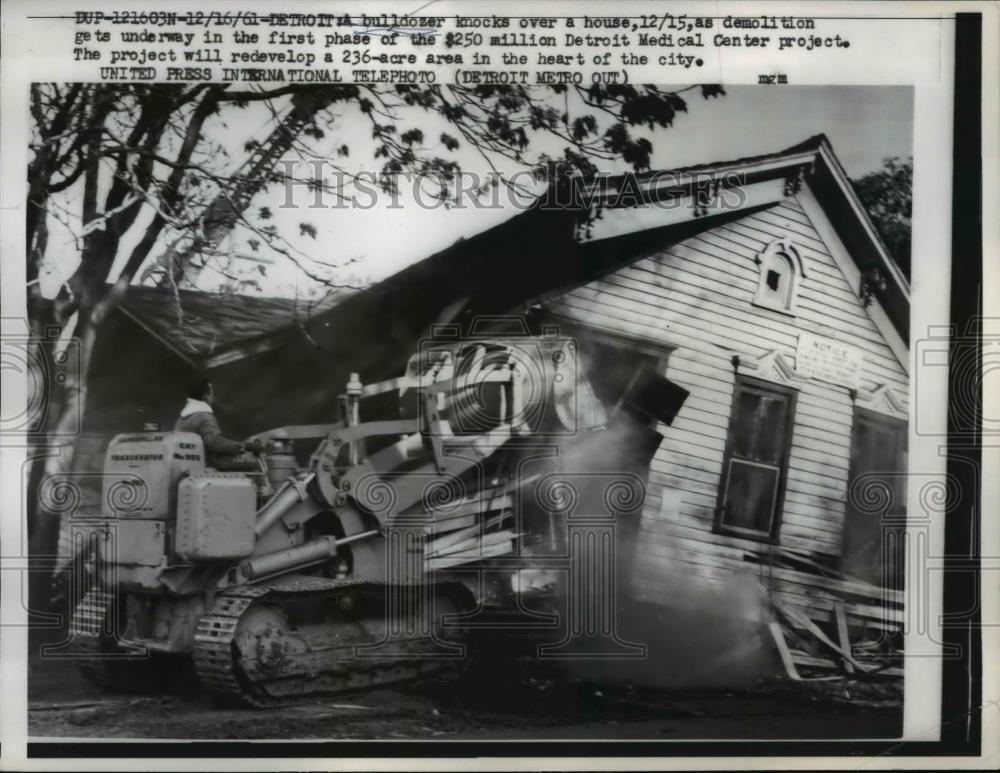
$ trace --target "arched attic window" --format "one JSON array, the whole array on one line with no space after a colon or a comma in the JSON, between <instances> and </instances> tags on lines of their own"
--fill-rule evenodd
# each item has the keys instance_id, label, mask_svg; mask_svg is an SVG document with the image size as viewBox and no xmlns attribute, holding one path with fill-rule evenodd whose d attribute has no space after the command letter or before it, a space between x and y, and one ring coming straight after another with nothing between
<instances>
[{"instance_id":1,"label":"arched attic window","mask_svg":"<svg viewBox=\"0 0 1000 773\"><path fill-rule=\"evenodd\" d=\"M756 257L759 274L758 288L754 300L755 305L789 314L795 314L797 295L801 282L805 275L803 262L797 248L787 238L770 243L765 250Z\"/></svg>"}]
</instances>

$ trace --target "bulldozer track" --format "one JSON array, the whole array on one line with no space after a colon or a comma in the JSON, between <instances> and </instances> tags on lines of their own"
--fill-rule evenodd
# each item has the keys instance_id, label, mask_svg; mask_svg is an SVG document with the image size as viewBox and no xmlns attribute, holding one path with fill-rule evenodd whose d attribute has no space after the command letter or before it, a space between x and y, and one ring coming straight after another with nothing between
<instances>
[{"instance_id":1,"label":"bulldozer track","mask_svg":"<svg viewBox=\"0 0 1000 773\"><path fill-rule=\"evenodd\" d=\"M87 680L104 687L120 691L131 691L137 688L137 677L142 678L144 670L149 669L149 661L115 645L107 627L108 617L117 598L113 592L101 589L89 590L73 612L69 631L73 642L72 647L78 669Z\"/></svg>"},{"instance_id":2,"label":"bulldozer track","mask_svg":"<svg viewBox=\"0 0 1000 773\"><path fill-rule=\"evenodd\" d=\"M444 669L463 662L456 656L428 656L420 653L407 654L401 659L350 657L319 667L296 666L294 657L289 658L284 672L262 678L259 667L249 674L241 661L237 638L240 621L257 603L279 609L306 601L334 605L360 593L373 597L400 591L405 586L364 580L309 578L302 577L292 581L233 588L217 593L213 602L199 621L195 632L194 663L200 683L212 693L227 700L261 708L294 704L303 698L411 680L423 674ZM467 591L458 583L438 583L423 587L456 596ZM432 641L431 637L414 637L403 641L404 645L418 646ZM276 694L268 689L283 681L292 688L289 694ZM308 673L288 676L288 670ZM379 644L369 640L366 645Z\"/></svg>"},{"instance_id":3,"label":"bulldozer track","mask_svg":"<svg viewBox=\"0 0 1000 773\"><path fill-rule=\"evenodd\" d=\"M218 695L237 699L252 705L261 705L254 692L239 683L234 667L234 640L238 623L243 614L256 599L270 592L269 587L249 586L218 593L211 607L199 620L195 636L194 661L199 682L210 691Z\"/></svg>"}]
</instances>

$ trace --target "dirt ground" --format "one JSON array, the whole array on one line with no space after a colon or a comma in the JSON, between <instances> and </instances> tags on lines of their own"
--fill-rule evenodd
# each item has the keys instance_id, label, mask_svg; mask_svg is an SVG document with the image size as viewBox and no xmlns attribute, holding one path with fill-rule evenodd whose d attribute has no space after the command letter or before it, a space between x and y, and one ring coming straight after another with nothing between
<instances>
[{"instance_id":1,"label":"dirt ground","mask_svg":"<svg viewBox=\"0 0 1000 773\"><path fill-rule=\"evenodd\" d=\"M449 681L418 683L310 701L291 708L261 710L221 707L200 693L157 695L107 693L83 680L72 662L34 660L29 675L29 735L36 740L76 738L137 739L412 739L416 740L521 739L781 739L892 738L900 734L902 686L841 681L805 685L774 679L749 689L671 690L594 683L563 678L531 662L480 663Z\"/></svg>"}]
</instances>

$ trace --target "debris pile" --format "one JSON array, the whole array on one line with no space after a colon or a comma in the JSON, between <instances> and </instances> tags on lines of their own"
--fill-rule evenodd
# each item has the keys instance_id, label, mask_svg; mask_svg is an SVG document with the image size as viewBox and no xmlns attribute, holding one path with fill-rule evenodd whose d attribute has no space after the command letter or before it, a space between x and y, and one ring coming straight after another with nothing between
<instances>
[{"instance_id":1,"label":"debris pile","mask_svg":"<svg viewBox=\"0 0 1000 773\"><path fill-rule=\"evenodd\" d=\"M771 613L768 628L786 674L790 679L798 681L903 677L902 659L903 591L865 582L819 563L805 555L776 545L766 552L748 552L743 555L746 560L760 565L763 587Z\"/></svg>"}]
</instances>

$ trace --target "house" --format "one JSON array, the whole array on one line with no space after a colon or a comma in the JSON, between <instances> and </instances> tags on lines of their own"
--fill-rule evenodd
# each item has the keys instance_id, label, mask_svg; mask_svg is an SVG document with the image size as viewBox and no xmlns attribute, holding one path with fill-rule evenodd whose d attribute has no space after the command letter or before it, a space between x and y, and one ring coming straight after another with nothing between
<instances>
[{"instance_id":1,"label":"house","mask_svg":"<svg viewBox=\"0 0 1000 773\"><path fill-rule=\"evenodd\" d=\"M743 553L775 544L869 582L900 588L900 561L886 567L884 516L905 515L906 425L908 406L908 283L885 251L825 137L818 137L777 154L675 171L660 184L654 174L642 194L647 203L606 210L581 246L589 265L603 265L600 276L546 293L538 300L550 314L629 351L656 353L666 375L692 393L652 462L650 489L636 561L636 574L655 573L663 557L689 565L689 571L711 576L743 564ZM714 203L699 207L698 177L715 180ZM660 209L654 204L679 196L681 205Z\"/></svg>"},{"instance_id":2,"label":"house","mask_svg":"<svg viewBox=\"0 0 1000 773\"><path fill-rule=\"evenodd\" d=\"M852 636L898 634L902 618L900 533L905 516L906 427L909 389L909 287L879 239L825 135L776 153L616 179L585 188L586 206L536 206L487 231L465 239L360 293L342 295L330 308L278 328L263 328L201 353L196 365L209 372L228 411L229 432L237 437L274 426L331 421L337 417L337 398L353 371L367 383L402 374L407 359L434 323L466 325L489 314L522 317L529 325L552 324L584 343L589 356L627 370L648 364L691 393L650 462L647 494L627 572L631 595L654 603L680 574L723 585L741 577L762 579L773 602L804 628L837 615ZM821 664L825 658L799 650L797 663ZM132 309L140 319L159 312ZM158 340L172 341L173 333L159 331Z\"/></svg>"}]
</instances>

